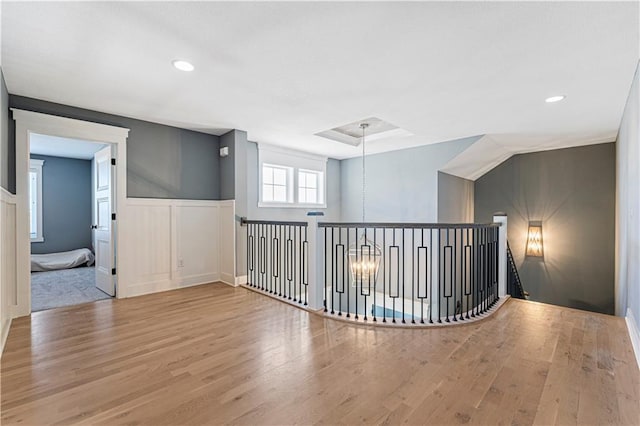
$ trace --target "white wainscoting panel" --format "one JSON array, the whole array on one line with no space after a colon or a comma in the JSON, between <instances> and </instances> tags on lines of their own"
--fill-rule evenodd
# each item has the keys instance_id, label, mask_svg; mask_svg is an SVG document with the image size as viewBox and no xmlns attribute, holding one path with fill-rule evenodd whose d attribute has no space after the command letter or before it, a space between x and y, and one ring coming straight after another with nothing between
<instances>
[{"instance_id":1,"label":"white wainscoting panel","mask_svg":"<svg viewBox=\"0 0 640 426\"><path fill-rule=\"evenodd\" d=\"M0 354L3 350L17 303L16 248L16 197L0 187L0 232L1 234L0 245Z\"/></svg>"},{"instance_id":2,"label":"white wainscoting panel","mask_svg":"<svg viewBox=\"0 0 640 426\"><path fill-rule=\"evenodd\" d=\"M127 213L129 221L125 245L128 253L127 259L123 259L116 254L116 263L126 260L130 266L126 278L118 273L118 290L124 290L125 296L150 293L171 289L172 257L172 208L168 199L165 203L130 204L127 208ZM126 290L120 287L127 286Z\"/></svg>"},{"instance_id":3,"label":"white wainscoting panel","mask_svg":"<svg viewBox=\"0 0 640 426\"><path fill-rule=\"evenodd\" d=\"M220 204L219 242L220 246L220 280L231 285L237 286L235 275L235 255L236 251L235 244L235 203L232 201L221 201Z\"/></svg>"},{"instance_id":4,"label":"white wainscoting panel","mask_svg":"<svg viewBox=\"0 0 640 426\"><path fill-rule=\"evenodd\" d=\"M130 297L213 282L221 280L221 269L227 270L229 265L235 263L234 253L221 244L221 222L233 220L234 210L232 201L163 200L159 199L127 199L126 210L128 221L124 233L126 241L122 245L123 254L117 255L118 281L118 297Z\"/></svg>"},{"instance_id":5,"label":"white wainscoting panel","mask_svg":"<svg viewBox=\"0 0 640 426\"><path fill-rule=\"evenodd\" d=\"M175 208L177 229L178 268L177 268L180 286L186 286L206 282L216 281L220 279L219 256L219 210L218 206L196 205L180 206Z\"/></svg>"}]
</instances>

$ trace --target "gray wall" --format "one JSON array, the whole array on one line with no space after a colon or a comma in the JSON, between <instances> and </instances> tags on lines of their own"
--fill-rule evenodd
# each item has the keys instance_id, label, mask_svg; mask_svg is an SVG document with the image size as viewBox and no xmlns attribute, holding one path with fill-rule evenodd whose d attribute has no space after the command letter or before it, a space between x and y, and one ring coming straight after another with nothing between
<instances>
[{"instance_id":1,"label":"gray wall","mask_svg":"<svg viewBox=\"0 0 640 426\"><path fill-rule=\"evenodd\" d=\"M225 165L221 191L234 198L235 202L236 253L236 276L240 276L245 275L247 270L246 261L246 251L247 247L246 234L246 229L241 226L241 217L252 217L248 214L247 197L247 147L249 143L247 139L247 132L238 130L232 130L226 134L221 138L223 146L229 146L229 159L232 164Z\"/></svg>"},{"instance_id":2,"label":"gray wall","mask_svg":"<svg viewBox=\"0 0 640 426\"><path fill-rule=\"evenodd\" d=\"M366 221L385 222L395 221L404 222L422 222L427 223L436 222L438 217L438 170L479 138L477 137L463 139L367 156L366 161ZM341 194L341 220L346 221L362 221L362 161L360 157L341 161L341 179L343 184Z\"/></svg>"},{"instance_id":3,"label":"gray wall","mask_svg":"<svg viewBox=\"0 0 640 426\"><path fill-rule=\"evenodd\" d=\"M470 180L451 175L443 172L438 172L438 223L470 223L474 221L474 182Z\"/></svg>"},{"instance_id":4,"label":"gray wall","mask_svg":"<svg viewBox=\"0 0 640 426\"><path fill-rule=\"evenodd\" d=\"M53 253L81 248L91 248L92 234L90 228L92 220L91 160L85 160L37 155L33 154L29 158L44 160L42 182L43 202L43 230L44 242L31 244L31 252L35 254Z\"/></svg>"},{"instance_id":5,"label":"gray wall","mask_svg":"<svg viewBox=\"0 0 640 426\"><path fill-rule=\"evenodd\" d=\"M220 195L220 199L225 200L234 200L236 193L235 182L236 143L235 142L237 130L233 130L219 137L219 148L227 147L229 150L229 155L219 160L220 168L219 166Z\"/></svg>"},{"instance_id":6,"label":"gray wall","mask_svg":"<svg viewBox=\"0 0 640 426\"><path fill-rule=\"evenodd\" d=\"M610 314L614 313L615 175L615 143L596 145L518 155L511 158L477 180L475 186L475 222L488 222L495 211L505 211L508 216L508 237L525 290L529 292L532 300ZM543 229L544 259L524 257L528 221L542 221Z\"/></svg>"},{"instance_id":7,"label":"gray wall","mask_svg":"<svg viewBox=\"0 0 640 426\"><path fill-rule=\"evenodd\" d=\"M127 196L137 198L202 199L213 200L220 199L219 138L213 135L102 113L34 99L10 95L9 100L10 107L129 128L130 130L127 143Z\"/></svg>"},{"instance_id":8,"label":"gray wall","mask_svg":"<svg viewBox=\"0 0 640 426\"><path fill-rule=\"evenodd\" d=\"M635 322L636 330L640 330L640 170L640 62L639 62L624 112L617 140L617 178L618 182L617 193L617 228L618 243L617 247L616 306L616 314L629 316L631 320Z\"/></svg>"},{"instance_id":9,"label":"gray wall","mask_svg":"<svg viewBox=\"0 0 640 426\"><path fill-rule=\"evenodd\" d=\"M15 194L15 140L10 137L10 129L12 126L12 122L10 118L9 103L9 95L6 86L1 68L0 69L0 162L1 160L0 168L1 172L0 181L0 186L10 192Z\"/></svg>"},{"instance_id":10,"label":"gray wall","mask_svg":"<svg viewBox=\"0 0 640 426\"><path fill-rule=\"evenodd\" d=\"M259 195L259 182L258 149L257 144L250 141L247 145L247 189L246 187L248 216L253 219L262 220L303 221L307 220L307 213L310 211L320 211L324 213L323 221L335 221L340 220L340 207L341 199L340 195L341 187L341 178L340 161L333 159L328 159L326 169L326 208L290 208L258 207Z\"/></svg>"},{"instance_id":11,"label":"gray wall","mask_svg":"<svg viewBox=\"0 0 640 426\"><path fill-rule=\"evenodd\" d=\"M312 211L322 211L325 216L320 220L325 221L340 221L341 185L341 171L340 160L328 159L326 169L326 182L327 208L288 208L258 207L259 197L259 172L258 147L256 142L246 141L246 132L244 136L236 139L236 153L238 157L236 161L236 214L255 220L308 221L307 212ZM236 248L237 276L246 275L246 231L243 227L237 234L238 235Z\"/></svg>"}]
</instances>

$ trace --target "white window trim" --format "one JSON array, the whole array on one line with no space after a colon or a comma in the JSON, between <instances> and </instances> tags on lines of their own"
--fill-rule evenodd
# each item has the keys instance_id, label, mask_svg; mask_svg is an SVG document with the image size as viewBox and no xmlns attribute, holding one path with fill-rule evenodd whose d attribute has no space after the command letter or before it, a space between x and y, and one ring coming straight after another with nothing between
<instances>
[{"instance_id":1,"label":"white window trim","mask_svg":"<svg viewBox=\"0 0 640 426\"><path fill-rule=\"evenodd\" d=\"M295 169L292 167L276 164L267 163L263 163L260 167L259 172L262 179L263 175L265 166L277 169L284 169L286 172L286 198L291 201L284 202L278 201L263 201L264 181L260 187L260 198L261 202L268 206L272 206L276 204L280 204L287 205L294 203L295 198L294 189L294 183L295 179L294 177ZM272 185L275 186L281 186L279 185Z\"/></svg>"},{"instance_id":2,"label":"white window trim","mask_svg":"<svg viewBox=\"0 0 640 426\"><path fill-rule=\"evenodd\" d=\"M320 209L327 208L326 182L327 176L326 169L327 157L325 157L264 144L258 144L258 207L265 208L288 208L311 209ZM263 164L275 166L289 167L293 170L292 177L292 186L289 190L293 191L293 195L292 202L283 203L281 202L263 202ZM298 203L298 174L299 170L312 171L322 173L322 178L318 185L321 192L322 203Z\"/></svg>"},{"instance_id":3,"label":"white window trim","mask_svg":"<svg viewBox=\"0 0 640 426\"><path fill-rule=\"evenodd\" d=\"M37 190L37 232L35 237L30 237L30 241L33 243L44 242L43 229L43 213L42 202L43 198L42 191L42 171L44 160L38 159L30 159L29 168L29 172L36 172L37 178L37 184L36 182Z\"/></svg>"},{"instance_id":4,"label":"white window trim","mask_svg":"<svg viewBox=\"0 0 640 426\"><path fill-rule=\"evenodd\" d=\"M325 172L318 170L312 170L304 168L300 168L296 170L296 178L298 179L301 172L309 174L315 174L317 178L317 184L316 189L318 196L321 200L320 203L302 203L298 202L299 205L303 205L318 206L324 205L326 208L326 203L325 196L326 198L325 187L326 177ZM299 197L300 186L298 181L296 187L296 196Z\"/></svg>"}]
</instances>

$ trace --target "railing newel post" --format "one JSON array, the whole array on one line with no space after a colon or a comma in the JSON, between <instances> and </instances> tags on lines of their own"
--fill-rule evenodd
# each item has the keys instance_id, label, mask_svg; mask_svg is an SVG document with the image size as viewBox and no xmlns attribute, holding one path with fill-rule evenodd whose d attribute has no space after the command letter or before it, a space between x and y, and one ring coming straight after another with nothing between
<instances>
[{"instance_id":1,"label":"railing newel post","mask_svg":"<svg viewBox=\"0 0 640 426\"><path fill-rule=\"evenodd\" d=\"M493 215L493 223L500 223L500 227L498 231L498 298L506 296L507 292L507 243L508 219L506 213L499 212Z\"/></svg>"},{"instance_id":2,"label":"railing newel post","mask_svg":"<svg viewBox=\"0 0 640 426\"><path fill-rule=\"evenodd\" d=\"M320 229L318 227L318 219L325 215L321 212L310 212L307 214L308 218L308 258L307 258L309 274L308 290L309 294L309 305L312 310L320 310L325 308L324 299L324 269L325 267L324 262L323 249L326 250L326 242L322 241Z\"/></svg>"}]
</instances>

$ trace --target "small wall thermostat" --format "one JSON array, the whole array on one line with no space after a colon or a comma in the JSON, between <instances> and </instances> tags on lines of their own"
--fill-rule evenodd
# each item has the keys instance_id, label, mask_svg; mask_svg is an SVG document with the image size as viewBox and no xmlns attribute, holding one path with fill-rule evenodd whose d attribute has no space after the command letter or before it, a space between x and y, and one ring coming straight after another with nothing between
<instances>
[{"instance_id":1,"label":"small wall thermostat","mask_svg":"<svg viewBox=\"0 0 640 426\"><path fill-rule=\"evenodd\" d=\"M220 155L220 157L225 157L229 155L229 148L227 147L223 147L219 149Z\"/></svg>"}]
</instances>

